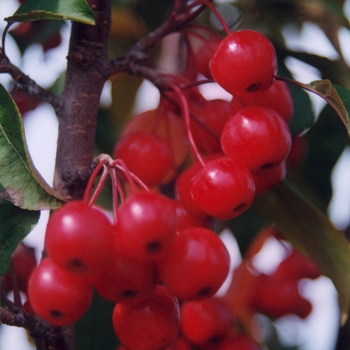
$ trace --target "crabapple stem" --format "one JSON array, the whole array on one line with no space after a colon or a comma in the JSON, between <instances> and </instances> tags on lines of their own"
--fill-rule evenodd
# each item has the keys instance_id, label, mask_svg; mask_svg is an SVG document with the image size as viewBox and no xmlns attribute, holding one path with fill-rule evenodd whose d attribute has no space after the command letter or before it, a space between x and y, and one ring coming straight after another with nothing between
<instances>
[{"instance_id":1,"label":"crabapple stem","mask_svg":"<svg viewBox=\"0 0 350 350\"><path fill-rule=\"evenodd\" d=\"M286 77L278 76L280 75L275 75L275 79L277 80L281 80L299 87L305 90L313 93L325 100L329 105L335 112L343 123L346 128L348 127L345 123L343 118L336 107L333 103L331 99L329 99L318 91L310 86Z\"/></svg>"},{"instance_id":2,"label":"crabapple stem","mask_svg":"<svg viewBox=\"0 0 350 350\"><path fill-rule=\"evenodd\" d=\"M1 50L3 55L6 59L7 58L5 50L5 42L6 36L8 32L8 31L13 23L11 22L9 22L5 27L3 32L2 34L1 43L0 52Z\"/></svg>"},{"instance_id":3,"label":"crabapple stem","mask_svg":"<svg viewBox=\"0 0 350 350\"><path fill-rule=\"evenodd\" d=\"M117 169L123 172L127 178L127 180L131 186L133 192L136 192L137 190L135 186L135 182L139 185L145 190L149 192L149 188L143 183L143 181L138 178L135 174L128 170L128 169L124 161L120 159L117 159L111 163L111 166L113 166Z\"/></svg>"},{"instance_id":4,"label":"crabapple stem","mask_svg":"<svg viewBox=\"0 0 350 350\"><path fill-rule=\"evenodd\" d=\"M121 185L116 175L115 169L110 168L108 171L110 175L112 183L112 184L113 212L114 220L115 222L117 221L118 213L118 194L120 194L121 202L124 203L124 193Z\"/></svg>"},{"instance_id":5,"label":"crabapple stem","mask_svg":"<svg viewBox=\"0 0 350 350\"><path fill-rule=\"evenodd\" d=\"M101 191L104 184L106 180L108 173L108 169L104 164L103 168L103 172L102 175L94 192L89 202L89 205L92 206L94 202L95 202L97 197Z\"/></svg>"},{"instance_id":6,"label":"crabapple stem","mask_svg":"<svg viewBox=\"0 0 350 350\"><path fill-rule=\"evenodd\" d=\"M96 178L96 177L101 169L108 161L107 159L102 159L97 165L90 177L84 193L83 201L85 202L89 202L90 195L91 193L92 187Z\"/></svg>"},{"instance_id":7,"label":"crabapple stem","mask_svg":"<svg viewBox=\"0 0 350 350\"><path fill-rule=\"evenodd\" d=\"M190 118L190 113L188 105L188 103L184 94L181 90L177 85L170 82L169 81L169 85L177 95L179 99L180 105L180 109L182 110L182 114L185 122L187 134L190 145L193 152L200 164L204 167L204 162L202 158L194 141L193 136L191 131Z\"/></svg>"},{"instance_id":8,"label":"crabapple stem","mask_svg":"<svg viewBox=\"0 0 350 350\"><path fill-rule=\"evenodd\" d=\"M22 309L22 302L17 279L14 268L13 260L11 259L10 271L12 283L13 284L14 302L15 305L18 309Z\"/></svg>"},{"instance_id":9,"label":"crabapple stem","mask_svg":"<svg viewBox=\"0 0 350 350\"><path fill-rule=\"evenodd\" d=\"M207 6L213 12L220 22L227 36L228 35L231 33L230 29L224 19L220 13L215 7L213 4L205 0L198 0L198 1L193 4L193 5L197 3L203 4Z\"/></svg>"},{"instance_id":10,"label":"crabapple stem","mask_svg":"<svg viewBox=\"0 0 350 350\"><path fill-rule=\"evenodd\" d=\"M8 299L3 289L1 288L0 287L0 292L1 298L6 306L9 310L14 310L16 307L14 303Z\"/></svg>"}]
</instances>

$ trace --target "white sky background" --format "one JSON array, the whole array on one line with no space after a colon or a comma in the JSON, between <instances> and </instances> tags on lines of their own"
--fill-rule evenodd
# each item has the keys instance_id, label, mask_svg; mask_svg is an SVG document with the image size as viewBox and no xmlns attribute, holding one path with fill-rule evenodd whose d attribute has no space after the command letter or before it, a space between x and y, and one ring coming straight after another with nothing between
<instances>
[{"instance_id":1,"label":"white sky background","mask_svg":"<svg viewBox=\"0 0 350 350\"><path fill-rule=\"evenodd\" d=\"M325 278L321 278L316 281L306 282L303 286L302 291L313 303L313 313L309 318L303 321L296 322L294 317L284 317L277 324L285 341L291 344L296 340L301 343L300 350L333 350L338 324L338 309L335 290L331 282ZM57 121L52 108L47 105L42 105L35 111L28 114L24 121L29 150L36 166L48 183L52 184L57 134ZM21 67L24 72L44 87L50 86L52 82L65 68L69 29L68 25L63 31L63 42L59 48L50 51L45 58L39 46L34 46L27 51L22 61L16 47L9 36L7 36L6 51L12 62ZM330 216L336 226L340 228L346 227L350 221L350 148L348 147L344 152L333 172L332 180L334 188L334 194L329 209ZM322 33L315 25L307 23L304 27L302 37L297 37L290 28L285 33L291 48L303 50L336 59L336 53ZM14 327L6 327L0 326L0 350L31 350L35 348L26 341L26 336L22 329ZM307 83L314 80L320 79L318 72L292 58L287 63L293 73L296 80ZM258 256L260 268L266 272L273 267L281 259L280 250L273 241ZM149 83L145 83L140 90L136 111L153 108L157 105L158 93ZM40 226L26 238L26 242L37 247L38 259L42 249L45 226L47 219L47 213L43 213ZM2 18L12 14L16 9L13 1L0 0L0 34L5 24ZM228 97L226 93L212 84L202 87L203 94L211 98ZM350 64L350 32L344 28L340 33L345 57ZM320 99L311 95L316 113L320 111L323 103ZM0 82L6 86L10 80L6 75L0 73ZM345 10L350 19L350 0L346 1ZM108 102L109 95L107 88L103 99ZM275 256L274 261L267 258Z\"/></svg>"}]
</instances>

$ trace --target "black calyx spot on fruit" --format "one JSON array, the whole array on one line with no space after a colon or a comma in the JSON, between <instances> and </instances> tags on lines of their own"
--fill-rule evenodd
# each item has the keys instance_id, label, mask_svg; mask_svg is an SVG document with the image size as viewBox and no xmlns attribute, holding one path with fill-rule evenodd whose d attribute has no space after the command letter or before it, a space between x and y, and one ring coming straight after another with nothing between
<instances>
[{"instance_id":1,"label":"black calyx spot on fruit","mask_svg":"<svg viewBox=\"0 0 350 350\"><path fill-rule=\"evenodd\" d=\"M252 84L246 88L246 92L249 93L253 93L259 91L261 88L261 84L259 83L256 83Z\"/></svg>"},{"instance_id":2,"label":"black calyx spot on fruit","mask_svg":"<svg viewBox=\"0 0 350 350\"><path fill-rule=\"evenodd\" d=\"M162 248L162 244L158 241L155 241L148 243L146 247L146 251L150 254L155 254L159 252Z\"/></svg>"}]
</instances>

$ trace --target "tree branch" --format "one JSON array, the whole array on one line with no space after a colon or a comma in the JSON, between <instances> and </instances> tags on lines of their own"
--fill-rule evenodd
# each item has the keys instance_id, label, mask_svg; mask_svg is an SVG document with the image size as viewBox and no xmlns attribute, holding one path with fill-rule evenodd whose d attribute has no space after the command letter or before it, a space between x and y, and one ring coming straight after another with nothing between
<instances>
[{"instance_id":1,"label":"tree branch","mask_svg":"<svg viewBox=\"0 0 350 350\"><path fill-rule=\"evenodd\" d=\"M59 120L59 129L54 186L59 193L66 199L81 198L91 172L96 124L101 93L107 77L104 73L108 67L107 45L110 23L110 0L90 0L89 5L93 9L96 20L96 25L92 26L76 22L72 23L71 37L70 41L66 79L62 97L62 103L57 112Z\"/></svg>"},{"instance_id":2,"label":"tree branch","mask_svg":"<svg viewBox=\"0 0 350 350\"><path fill-rule=\"evenodd\" d=\"M13 79L18 88L23 91L29 96L35 97L41 100L50 103L56 110L58 107L60 102L60 98L49 91L45 89L40 86L33 80L27 75L22 72L17 66L13 65L1 50L0 53L0 73L8 73Z\"/></svg>"},{"instance_id":3,"label":"tree branch","mask_svg":"<svg viewBox=\"0 0 350 350\"><path fill-rule=\"evenodd\" d=\"M173 10L166 21L157 29L146 36L136 43L132 49L125 54L110 61L107 69L105 73L108 77L121 72L126 72L132 75L139 75L143 76L142 72L147 73L146 78L152 77L156 78L156 73L155 69L151 75L151 71L145 64L149 58L150 51L161 42L166 35L180 31L184 26L198 16L206 7L205 5L199 5L197 9L189 12L188 1L185 1L182 7L176 3L178 8Z\"/></svg>"},{"instance_id":4,"label":"tree branch","mask_svg":"<svg viewBox=\"0 0 350 350\"><path fill-rule=\"evenodd\" d=\"M68 342L67 339L70 339L72 336L70 327L60 328L51 326L44 321L28 314L23 311L15 310L11 311L3 307L0 307L1 322L6 325L21 327L27 330L36 342L37 348L38 350L42 349L59 350L74 350L73 342Z\"/></svg>"}]
</instances>

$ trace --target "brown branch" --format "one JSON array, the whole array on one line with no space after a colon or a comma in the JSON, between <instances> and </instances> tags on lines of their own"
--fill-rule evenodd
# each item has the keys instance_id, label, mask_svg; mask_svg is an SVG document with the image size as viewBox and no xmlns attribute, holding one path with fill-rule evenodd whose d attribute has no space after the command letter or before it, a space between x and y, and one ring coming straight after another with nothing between
<instances>
[{"instance_id":1,"label":"brown branch","mask_svg":"<svg viewBox=\"0 0 350 350\"><path fill-rule=\"evenodd\" d=\"M35 97L41 100L49 103L56 109L59 105L59 96L54 95L54 94L38 85L35 81L21 71L18 67L11 63L2 50L0 53L0 73L8 73L13 79L16 85L20 90L25 92L29 96Z\"/></svg>"},{"instance_id":2,"label":"brown branch","mask_svg":"<svg viewBox=\"0 0 350 350\"><path fill-rule=\"evenodd\" d=\"M55 187L61 195L67 199L76 198L81 198L88 179L91 173L91 167L97 116L100 97L104 83L111 76L119 72L124 72L145 77L157 85L161 83L157 70L146 66L151 50L168 34L178 31L186 24L198 15L206 7L202 5L190 12L186 6L179 12L173 11L163 25L142 39L126 54L118 58L109 61L107 57L107 43L110 21L110 1L90 0L89 4L94 11L96 18L96 26L90 26L79 23L73 23L71 37L65 86L62 95L62 105L58 111L59 127L58 147L56 160ZM184 6L188 2L184 1Z\"/></svg>"},{"instance_id":3,"label":"brown branch","mask_svg":"<svg viewBox=\"0 0 350 350\"><path fill-rule=\"evenodd\" d=\"M57 112L59 120L59 128L54 185L57 191L66 199L81 198L91 172L91 166L93 158L94 142L98 111L102 89L107 78L104 73L108 64L107 45L110 23L110 0L90 0L89 4L94 12L96 20L96 25L92 26L81 23L73 22L72 26L68 57L68 61L65 85L62 95L62 103Z\"/></svg>"},{"instance_id":4,"label":"brown branch","mask_svg":"<svg viewBox=\"0 0 350 350\"><path fill-rule=\"evenodd\" d=\"M148 79L150 77L156 78L156 71L152 71L145 67L145 63L149 58L150 51L159 44L166 35L180 31L184 26L198 16L206 7L205 5L200 5L196 10L188 11L188 1L184 1L182 8L176 1L175 5L178 7L176 10L172 11L167 20L158 28L154 31L150 33L135 44L133 48L124 55L111 60L105 73L108 77L121 72L127 72L132 75L140 75ZM144 73L148 74L145 76L142 74Z\"/></svg>"},{"instance_id":5,"label":"brown branch","mask_svg":"<svg viewBox=\"0 0 350 350\"><path fill-rule=\"evenodd\" d=\"M23 328L27 330L35 341L38 350L44 349L57 350L74 350L73 341L68 341L66 340L72 338L70 327L59 328L51 326L44 321L17 309L11 311L1 306L0 309L1 323L11 326L15 326Z\"/></svg>"}]
</instances>

